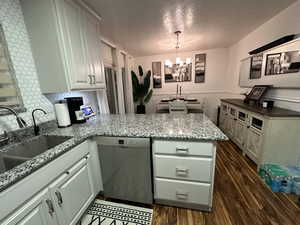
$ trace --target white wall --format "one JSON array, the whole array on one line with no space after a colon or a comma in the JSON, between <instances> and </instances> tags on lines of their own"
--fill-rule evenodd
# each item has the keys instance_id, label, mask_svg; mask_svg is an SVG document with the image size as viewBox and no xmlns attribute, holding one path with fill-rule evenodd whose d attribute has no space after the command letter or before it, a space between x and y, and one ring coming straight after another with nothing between
<instances>
[{"instance_id":1,"label":"white wall","mask_svg":"<svg viewBox=\"0 0 300 225\"><path fill-rule=\"evenodd\" d=\"M227 85L232 93L237 94L245 91L248 89L243 89L239 87L239 72L240 60L247 57L249 51L257 48L265 44L275 40L289 34L295 34L300 33L299 19L300 5L300 1L296 2L259 27L237 43L229 48L229 58L230 58L228 70L228 81ZM282 89L275 89L270 91L268 97L274 99L276 105L282 107L300 111L300 90Z\"/></svg>"},{"instance_id":2,"label":"white wall","mask_svg":"<svg viewBox=\"0 0 300 225\"><path fill-rule=\"evenodd\" d=\"M178 56L184 59L188 57L191 58L193 63L192 68L192 82L182 82L182 92L183 96L195 97L206 103L205 110L209 117L215 121L216 119L217 106L220 98L228 95L228 87L226 86L228 62L228 49L224 48L218 49L202 50L190 52L178 53ZM155 113L156 105L162 98L176 95L176 91L177 83L164 83L164 64L165 60L169 59L173 62L175 62L176 54L166 54L164 55L159 55L140 57L134 59L136 73L139 65L143 67L144 71L152 70L152 62L160 61L162 64L162 88L155 88L153 97L146 107L147 113ZM195 54L199 53L206 53L206 66L205 83L194 83L194 62Z\"/></svg>"}]
</instances>

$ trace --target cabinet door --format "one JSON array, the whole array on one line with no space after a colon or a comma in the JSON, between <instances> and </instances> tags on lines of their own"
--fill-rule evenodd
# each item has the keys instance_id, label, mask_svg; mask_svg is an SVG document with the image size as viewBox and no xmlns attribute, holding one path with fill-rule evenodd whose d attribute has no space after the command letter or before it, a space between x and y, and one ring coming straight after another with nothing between
<instances>
[{"instance_id":1,"label":"cabinet door","mask_svg":"<svg viewBox=\"0 0 300 225\"><path fill-rule=\"evenodd\" d=\"M71 85L70 89L77 89L88 88L90 87L91 79L89 79L89 69L85 50L84 41L83 31L84 23L83 16L83 11L79 5L70 0L63 0L63 15L65 28L65 32L64 38L65 36L66 51L68 60L69 64L68 66L69 72L69 78Z\"/></svg>"},{"instance_id":2,"label":"cabinet door","mask_svg":"<svg viewBox=\"0 0 300 225\"><path fill-rule=\"evenodd\" d=\"M247 136L247 129L248 131L246 124L242 122L238 121L236 123L235 133L234 137L235 136L236 143L240 148L244 148L245 144L246 146Z\"/></svg>"},{"instance_id":3,"label":"cabinet door","mask_svg":"<svg viewBox=\"0 0 300 225\"><path fill-rule=\"evenodd\" d=\"M34 197L28 202L22 206L21 206L19 210L9 217L4 221L0 223L3 225L58 225L57 217L53 207L50 195L47 189L41 192Z\"/></svg>"},{"instance_id":4,"label":"cabinet door","mask_svg":"<svg viewBox=\"0 0 300 225\"><path fill-rule=\"evenodd\" d=\"M102 62L101 53L101 49L100 28L99 21L93 16L91 15L87 12L85 12L85 39L87 56L89 67L90 73L93 77L93 82L92 80L93 87L104 87L105 82L104 81L104 70Z\"/></svg>"},{"instance_id":5,"label":"cabinet door","mask_svg":"<svg viewBox=\"0 0 300 225\"><path fill-rule=\"evenodd\" d=\"M89 165L89 156L81 160L54 182L50 187L52 199L54 200L54 205L58 214L58 218L60 225L68 225L75 224L82 215L92 201L95 194L93 189L93 185Z\"/></svg>"},{"instance_id":6,"label":"cabinet door","mask_svg":"<svg viewBox=\"0 0 300 225\"><path fill-rule=\"evenodd\" d=\"M226 133L227 132L227 128L228 118L227 112L225 112L221 111L220 118L220 127L222 131Z\"/></svg>"},{"instance_id":7,"label":"cabinet door","mask_svg":"<svg viewBox=\"0 0 300 225\"><path fill-rule=\"evenodd\" d=\"M247 141L247 154L252 160L256 161L259 155L261 149L262 139L262 134L254 129L253 128L249 128L247 134L248 134Z\"/></svg>"},{"instance_id":8,"label":"cabinet door","mask_svg":"<svg viewBox=\"0 0 300 225\"><path fill-rule=\"evenodd\" d=\"M228 136L231 136L229 137L234 138L235 132L236 123L236 119L229 116L228 117L227 132Z\"/></svg>"}]
</instances>

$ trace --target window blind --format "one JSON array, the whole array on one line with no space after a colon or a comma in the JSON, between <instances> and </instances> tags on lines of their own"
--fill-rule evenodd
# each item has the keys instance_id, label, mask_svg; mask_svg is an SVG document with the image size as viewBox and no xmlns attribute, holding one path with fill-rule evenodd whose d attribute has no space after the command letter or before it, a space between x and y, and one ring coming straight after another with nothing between
<instances>
[{"instance_id":1,"label":"window blind","mask_svg":"<svg viewBox=\"0 0 300 225\"><path fill-rule=\"evenodd\" d=\"M0 28L0 105L3 106L7 106L20 107L22 104L21 96L20 96L17 85L15 80L15 76L14 71L11 64L9 54L5 40L3 31L1 25Z\"/></svg>"}]
</instances>

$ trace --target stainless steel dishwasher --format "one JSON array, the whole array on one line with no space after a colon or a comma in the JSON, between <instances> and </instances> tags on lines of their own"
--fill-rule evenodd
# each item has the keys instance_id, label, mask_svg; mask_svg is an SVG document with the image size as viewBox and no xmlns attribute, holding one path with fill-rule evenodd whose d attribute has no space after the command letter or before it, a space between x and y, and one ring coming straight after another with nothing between
<instances>
[{"instance_id":1,"label":"stainless steel dishwasher","mask_svg":"<svg viewBox=\"0 0 300 225\"><path fill-rule=\"evenodd\" d=\"M151 147L149 138L139 138L105 137L98 137L97 139L102 175L104 190L104 196L117 199L125 200L148 204L153 204L152 180L151 169Z\"/></svg>"}]
</instances>

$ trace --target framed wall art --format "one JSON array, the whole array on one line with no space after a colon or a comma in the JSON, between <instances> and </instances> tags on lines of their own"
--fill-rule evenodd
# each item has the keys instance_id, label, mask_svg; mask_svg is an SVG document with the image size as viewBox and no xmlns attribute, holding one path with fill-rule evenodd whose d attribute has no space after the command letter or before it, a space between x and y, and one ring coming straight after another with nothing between
<instances>
[{"instance_id":1,"label":"framed wall art","mask_svg":"<svg viewBox=\"0 0 300 225\"><path fill-rule=\"evenodd\" d=\"M162 88L162 79L161 66L161 62L152 62L152 66L153 82L153 88Z\"/></svg>"},{"instance_id":2,"label":"framed wall art","mask_svg":"<svg viewBox=\"0 0 300 225\"><path fill-rule=\"evenodd\" d=\"M256 55L252 57L251 56L250 71L249 79L257 79L261 78L262 68L263 59L263 55L262 53L257 55Z\"/></svg>"},{"instance_id":3,"label":"framed wall art","mask_svg":"<svg viewBox=\"0 0 300 225\"><path fill-rule=\"evenodd\" d=\"M265 75L267 76L271 75L275 75L291 73L296 73L300 71L300 57L299 50L295 51L284 52L271 54L267 54L266 62Z\"/></svg>"},{"instance_id":4,"label":"framed wall art","mask_svg":"<svg viewBox=\"0 0 300 225\"><path fill-rule=\"evenodd\" d=\"M206 54L196 54L195 57L195 83L202 83L205 81L205 77L206 61Z\"/></svg>"},{"instance_id":5,"label":"framed wall art","mask_svg":"<svg viewBox=\"0 0 300 225\"><path fill-rule=\"evenodd\" d=\"M182 66L177 65L179 64L173 64L172 67L170 67L166 65L164 67L165 83L174 82L187 82L191 81L192 71L192 63Z\"/></svg>"}]
</instances>

